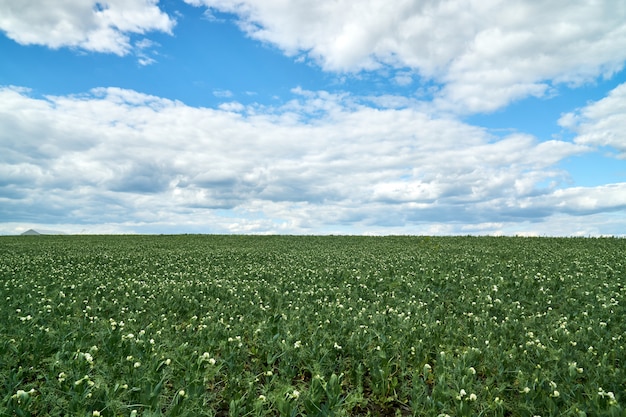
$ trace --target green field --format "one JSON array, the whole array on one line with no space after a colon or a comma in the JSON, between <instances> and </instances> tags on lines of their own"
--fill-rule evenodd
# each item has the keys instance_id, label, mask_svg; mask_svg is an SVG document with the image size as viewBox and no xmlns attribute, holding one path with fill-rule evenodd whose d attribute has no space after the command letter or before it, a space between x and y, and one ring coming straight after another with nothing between
<instances>
[{"instance_id":1,"label":"green field","mask_svg":"<svg viewBox=\"0 0 626 417\"><path fill-rule=\"evenodd\" d=\"M26 236L0 238L0 416L262 416L400 415L427 416L626 416L626 238L585 238L189 236Z\"/></svg>"}]
</instances>

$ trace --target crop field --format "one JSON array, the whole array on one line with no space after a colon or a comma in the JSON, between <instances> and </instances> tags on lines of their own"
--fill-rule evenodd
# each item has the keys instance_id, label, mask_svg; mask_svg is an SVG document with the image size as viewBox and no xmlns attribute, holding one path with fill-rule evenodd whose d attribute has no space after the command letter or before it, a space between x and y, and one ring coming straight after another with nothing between
<instances>
[{"instance_id":1,"label":"crop field","mask_svg":"<svg viewBox=\"0 0 626 417\"><path fill-rule=\"evenodd\" d=\"M604 238L203 236L32 236L0 237L0 416L483 416L626 416L626 239Z\"/></svg>"}]
</instances>

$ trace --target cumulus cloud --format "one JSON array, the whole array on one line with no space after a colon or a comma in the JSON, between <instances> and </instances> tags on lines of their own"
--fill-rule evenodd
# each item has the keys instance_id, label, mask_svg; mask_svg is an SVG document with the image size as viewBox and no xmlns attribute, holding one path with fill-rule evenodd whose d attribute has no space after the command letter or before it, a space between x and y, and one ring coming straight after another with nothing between
<instances>
[{"instance_id":1,"label":"cumulus cloud","mask_svg":"<svg viewBox=\"0 0 626 417\"><path fill-rule=\"evenodd\" d=\"M177 231L306 233L343 232L380 232L425 233L435 230L461 233L471 225L483 225L480 230L495 233L520 222L543 222L555 216L599 215L625 209L626 183L592 188L566 188L567 173L556 168L559 160L591 150L586 144L552 140L543 142L529 135L493 136L483 129L453 119L432 117L414 107L384 109L368 106L368 101L346 94L294 90L294 99L280 107L235 104L218 108L193 108L183 103L119 88L101 88L82 95L35 98L25 89L4 86L0 91L0 215L8 224L21 222L99 224L112 228L148 231L154 225L178 227Z\"/></svg>"},{"instance_id":2,"label":"cumulus cloud","mask_svg":"<svg viewBox=\"0 0 626 417\"><path fill-rule=\"evenodd\" d=\"M594 80L598 76L609 77L621 68L626 57L626 7L623 3L608 0L571 2L567 0L544 2L517 0L456 0L398 1L374 0L366 2L301 0L287 2L279 0L184 0L190 4L237 15L239 27L252 38L277 46L288 55L312 59L327 71L350 72L379 69L383 67L409 68L418 75L441 84L436 103L442 109L459 113L488 112L505 106L512 101L530 96L543 97L552 93L556 85L563 84L574 86ZM396 83L410 83L409 75L396 75Z\"/></svg>"},{"instance_id":3,"label":"cumulus cloud","mask_svg":"<svg viewBox=\"0 0 626 417\"><path fill-rule=\"evenodd\" d=\"M622 159L626 159L626 82L612 90L608 96L573 112L564 114L559 121L560 125L573 131L578 135L574 139L577 143L599 147L611 147L618 152L617 156Z\"/></svg>"},{"instance_id":4,"label":"cumulus cloud","mask_svg":"<svg viewBox=\"0 0 626 417\"><path fill-rule=\"evenodd\" d=\"M7 0L0 0L0 29L10 38L23 45L43 45L51 48L70 47L91 51L126 55L133 50L129 34L143 34L150 31L158 31L170 33L176 22L158 7L158 0L109 0L105 1L81 0L23 0L19 1ZM147 58L142 56L143 64L148 64ZM144 50L145 40L138 46Z\"/></svg>"}]
</instances>

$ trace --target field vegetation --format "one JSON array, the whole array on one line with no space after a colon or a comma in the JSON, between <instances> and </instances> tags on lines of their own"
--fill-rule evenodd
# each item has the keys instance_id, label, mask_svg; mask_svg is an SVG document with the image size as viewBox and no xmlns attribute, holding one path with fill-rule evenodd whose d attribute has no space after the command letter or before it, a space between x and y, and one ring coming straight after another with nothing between
<instances>
[{"instance_id":1,"label":"field vegetation","mask_svg":"<svg viewBox=\"0 0 626 417\"><path fill-rule=\"evenodd\" d=\"M0 416L380 416L626 416L626 238L405 237L185 236L28 236L0 238Z\"/></svg>"}]
</instances>

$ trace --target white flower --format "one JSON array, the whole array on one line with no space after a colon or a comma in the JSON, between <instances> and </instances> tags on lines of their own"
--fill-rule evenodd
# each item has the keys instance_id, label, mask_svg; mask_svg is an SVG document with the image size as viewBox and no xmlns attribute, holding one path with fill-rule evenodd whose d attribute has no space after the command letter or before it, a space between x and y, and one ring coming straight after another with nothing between
<instances>
[{"instance_id":1,"label":"white flower","mask_svg":"<svg viewBox=\"0 0 626 417\"><path fill-rule=\"evenodd\" d=\"M262 395L259 395L258 399L261 401L266 401L267 397L266 399L266 396L265 396L261 394Z\"/></svg>"},{"instance_id":2,"label":"white flower","mask_svg":"<svg viewBox=\"0 0 626 417\"><path fill-rule=\"evenodd\" d=\"M99 417L101 415L99 411L97 410L95 410L92 412L92 416L95 417Z\"/></svg>"},{"instance_id":3,"label":"white flower","mask_svg":"<svg viewBox=\"0 0 626 417\"><path fill-rule=\"evenodd\" d=\"M302 342L299 340L294 343L294 348L296 348L296 349L301 347L302 346Z\"/></svg>"},{"instance_id":4,"label":"white flower","mask_svg":"<svg viewBox=\"0 0 626 417\"><path fill-rule=\"evenodd\" d=\"M554 398L561 396L560 395L559 391L556 390L555 389L551 395L551 397L555 397Z\"/></svg>"},{"instance_id":5,"label":"white flower","mask_svg":"<svg viewBox=\"0 0 626 417\"><path fill-rule=\"evenodd\" d=\"M456 396L457 401L458 400L462 400L463 397L467 395L466 391L463 389L461 389L459 393L460 394Z\"/></svg>"},{"instance_id":6,"label":"white flower","mask_svg":"<svg viewBox=\"0 0 626 417\"><path fill-rule=\"evenodd\" d=\"M13 399L17 399L19 403L20 402L25 401L29 398L29 393L23 390L18 390L12 397Z\"/></svg>"},{"instance_id":7,"label":"white flower","mask_svg":"<svg viewBox=\"0 0 626 417\"><path fill-rule=\"evenodd\" d=\"M142 365L141 364L140 362L136 362L133 364L134 368L138 368Z\"/></svg>"},{"instance_id":8,"label":"white flower","mask_svg":"<svg viewBox=\"0 0 626 417\"><path fill-rule=\"evenodd\" d=\"M334 348L338 350L341 350L342 348L340 345L335 342L334 344Z\"/></svg>"},{"instance_id":9,"label":"white flower","mask_svg":"<svg viewBox=\"0 0 626 417\"><path fill-rule=\"evenodd\" d=\"M474 375L476 374L476 372L475 368L471 367L470 366L469 371L470 373Z\"/></svg>"},{"instance_id":10,"label":"white flower","mask_svg":"<svg viewBox=\"0 0 626 417\"><path fill-rule=\"evenodd\" d=\"M186 392L185 391L181 389L182 390L179 390L178 394L179 396L184 398L186 396Z\"/></svg>"},{"instance_id":11,"label":"white flower","mask_svg":"<svg viewBox=\"0 0 626 417\"><path fill-rule=\"evenodd\" d=\"M299 398L300 394L301 393L297 390L293 390L289 395L290 398L295 399Z\"/></svg>"},{"instance_id":12,"label":"white flower","mask_svg":"<svg viewBox=\"0 0 626 417\"><path fill-rule=\"evenodd\" d=\"M471 401L476 401L477 399L477 397L475 393L471 393L473 394L470 394L469 399Z\"/></svg>"}]
</instances>

